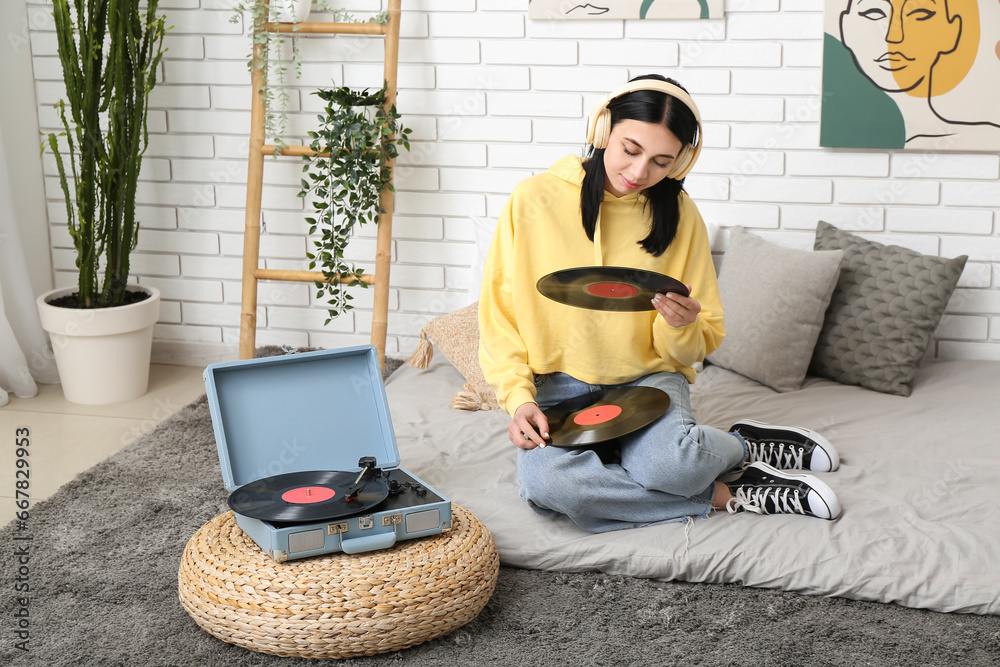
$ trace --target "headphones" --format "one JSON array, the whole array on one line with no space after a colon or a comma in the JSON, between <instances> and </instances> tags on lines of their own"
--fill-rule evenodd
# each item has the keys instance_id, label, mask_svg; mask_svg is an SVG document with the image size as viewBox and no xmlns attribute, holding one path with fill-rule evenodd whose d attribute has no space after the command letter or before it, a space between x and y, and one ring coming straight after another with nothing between
<instances>
[{"instance_id":1,"label":"headphones","mask_svg":"<svg viewBox=\"0 0 1000 667\"><path fill-rule=\"evenodd\" d=\"M694 144L685 144L675 160L667 177L677 180L684 179L692 169L701 151L703 134L699 110L690 95L677 85L655 79L641 79L626 84L614 90L593 108L589 116L587 132L587 142L592 143L595 149L604 149L608 146L611 130L611 113L607 106L614 99L639 90L651 90L665 93L684 103L694 115L697 123L697 132Z\"/></svg>"}]
</instances>

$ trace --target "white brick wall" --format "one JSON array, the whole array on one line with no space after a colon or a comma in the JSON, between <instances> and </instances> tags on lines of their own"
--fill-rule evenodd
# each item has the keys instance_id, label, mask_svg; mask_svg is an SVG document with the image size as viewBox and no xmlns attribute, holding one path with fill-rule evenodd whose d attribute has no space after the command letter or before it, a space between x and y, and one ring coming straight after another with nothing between
<instances>
[{"instance_id":1,"label":"white brick wall","mask_svg":"<svg viewBox=\"0 0 1000 667\"><path fill-rule=\"evenodd\" d=\"M475 220L494 220L515 184L566 154L581 151L586 113L601 94L639 73L655 72L676 77L694 93L705 121L706 149L687 186L706 219L723 227L714 249L724 252L730 227L739 223L789 247L811 248L816 221L822 219L875 240L948 257L967 253L969 262L937 335L936 356L1000 360L1000 154L920 153L819 149L822 3L817 0L747 0L727 3L728 17L714 21L530 21L525 0L403 0L398 106L412 132L412 150L398 161L388 352L405 355L414 347L420 327L430 318L465 305L475 251ZM161 79L151 99L150 140L139 191L139 214L144 224L133 265L135 277L161 289L165 303L155 338L175 350L189 344L196 359L210 345L231 349L238 339L241 265L250 92L245 57L250 48L244 21L229 23L231 0L172 0L161 2L171 25ZM257 344L336 346L367 342L371 327L372 290L355 291L357 308L324 328L325 311L310 284L260 283ZM302 80L289 79L289 141L309 130L322 101L309 93L323 85L377 86L381 76L382 46L376 38L301 38L305 62ZM296 194L302 164L296 159L266 161L261 262L271 268L306 268L306 210ZM30 40L42 130L58 130L52 105L63 93L48 0L28 0ZM59 285L73 283L73 257L51 156L44 159L53 259ZM348 254L371 271L375 229L361 229ZM377 0L345 0L341 5L358 15L382 9Z\"/></svg>"}]
</instances>

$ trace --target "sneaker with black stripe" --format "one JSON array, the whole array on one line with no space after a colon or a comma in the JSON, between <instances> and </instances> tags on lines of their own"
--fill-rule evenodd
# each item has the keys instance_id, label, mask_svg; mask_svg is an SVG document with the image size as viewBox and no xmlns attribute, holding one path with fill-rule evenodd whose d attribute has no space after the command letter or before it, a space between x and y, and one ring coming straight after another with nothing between
<instances>
[{"instance_id":1,"label":"sneaker with black stripe","mask_svg":"<svg viewBox=\"0 0 1000 667\"><path fill-rule=\"evenodd\" d=\"M749 450L748 463L762 462L781 470L810 470L816 472L829 472L837 469L840 463L839 454L832 444L817 432L801 427L772 425L754 420L741 420L733 425L729 430L742 436Z\"/></svg>"},{"instance_id":2,"label":"sneaker with black stripe","mask_svg":"<svg viewBox=\"0 0 1000 667\"><path fill-rule=\"evenodd\" d=\"M728 501L726 506L729 513L745 511L761 514L797 514L831 520L837 518L841 512L840 503L832 489L814 475L779 470L763 462L756 462L749 465L737 481L725 483L734 497Z\"/></svg>"}]
</instances>

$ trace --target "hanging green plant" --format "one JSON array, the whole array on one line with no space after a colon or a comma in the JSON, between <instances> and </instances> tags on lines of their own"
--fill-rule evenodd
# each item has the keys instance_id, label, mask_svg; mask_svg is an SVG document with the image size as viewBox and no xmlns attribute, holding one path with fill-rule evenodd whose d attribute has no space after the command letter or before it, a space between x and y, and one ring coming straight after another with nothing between
<instances>
[{"instance_id":1,"label":"hanging green plant","mask_svg":"<svg viewBox=\"0 0 1000 667\"><path fill-rule=\"evenodd\" d=\"M260 56L256 62L264 83L260 90L265 110L264 124L266 136L270 137L277 149L276 156L286 147L285 136L288 124L288 110L290 98L284 82L290 67L296 79L302 78L302 58L299 41L299 16L308 17L311 3L301 0L297 1L304 3L304 11L299 12L294 0L242 0L234 6L234 13L230 18L230 23L237 23L245 16L251 26L251 52L247 58L248 71L252 74L255 66L253 47L260 46ZM389 20L388 12L382 11L366 19L357 18L343 9L333 9L327 0L320 0L315 4L319 10L330 12L335 23L376 23L384 25ZM292 33L270 32L262 28L269 22L285 22L293 24ZM290 61L282 60L286 39L290 39L291 47Z\"/></svg>"},{"instance_id":2,"label":"hanging green plant","mask_svg":"<svg viewBox=\"0 0 1000 667\"><path fill-rule=\"evenodd\" d=\"M286 145L284 139L287 123L287 111L289 104L289 95L283 83L290 64L297 78L301 76L302 59L296 32L298 28L297 14L289 10L289 17L278 14L282 8L277 2L266 3L262 0L245 0L234 6L234 14L230 18L230 23L238 23L241 16L246 16L251 26L252 43L247 66L252 75L255 65L260 71L264 84L260 90L265 109L264 123L266 135L272 138L280 152ZM290 63L280 59L286 39L286 33L272 33L256 27L290 18L295 25L290 38L292 47ZM260 45L260 56L255 63L253 56L253 48Z\"/></svg>"},{"instance_id":3,"label":"hanging green plant","mask_svg":"<svg viewBox=\"0 0 1000 667\"><path fill-rule=\"evenodd\" d=\"M309 268L322 270L327 282L317 282L317 299L326 299L329 316L324 324L353 307L349 302L353 299L347 288L357 286L368 287L362 278L364 272L345 260L345 251L355 226L378 221L381 193L386 189L393 191L391 161L398 156L398 145L408 150L410 129L403 127L394 105L385 109L386 87L372 94L368 89L357 93L346 87L322 89L313 92L327 103L320 115L318 131L309 131L310 147L318 155L306 157L299 197L312 196L313 217L306 217L310 235L320 234L314 241L315 252L307 253Z\"/></svg>"}]
</instances>

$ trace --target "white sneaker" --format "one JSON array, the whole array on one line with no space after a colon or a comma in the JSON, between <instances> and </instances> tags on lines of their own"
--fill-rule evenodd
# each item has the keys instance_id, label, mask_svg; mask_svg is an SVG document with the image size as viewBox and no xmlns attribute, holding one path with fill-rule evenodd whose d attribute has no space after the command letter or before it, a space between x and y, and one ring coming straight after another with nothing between
<instances>
[{"instance_id":1,"label":"white sneaker","mask_svg":"<svg viewBox=\"0 0 1000 667\"><path fill-rule=\"evenodd\" d=\"M749 465L737 481L726 483L734 497L727 502L727 510L731 513L746 511L762 514L798 514L832 520L841 514L840 502L831 488L813 475L783 471L761 462L756 462Z\"/></svg>"},{"instance_id":2,"label":"white sneaker","mask_svg":"<svg viewBox=\"0 0 1000 667\"><path fill-rule=\"evenodd\" d=\"M729 431L739 433L746 442L749 449L748 463L762 462L781 470L805 469L817 472L829 472L837 469L840 463L839 454L832 444L815 431L800 427L772 425L753 420L741 420L731 427Z\"/></svg>"}]
</instances>

